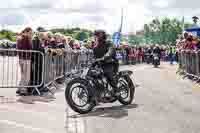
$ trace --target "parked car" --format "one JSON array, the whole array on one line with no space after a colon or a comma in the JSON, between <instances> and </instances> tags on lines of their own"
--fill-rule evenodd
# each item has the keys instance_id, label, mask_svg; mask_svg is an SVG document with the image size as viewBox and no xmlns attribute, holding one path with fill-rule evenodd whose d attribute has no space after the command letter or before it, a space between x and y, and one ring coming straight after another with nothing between
<instances>
[{"instance_id":1,"label":"parked car","mask_svg":"<svg viewBox=\"0 0 200 133\"><path fill-rule=\"evenodd\" d=\"M2 39L1 41L0 39L0 49L11 49L16 48L16 43L15 42L11 42L11 41L6 39ZM9 51L9 52L4 50L0 50L0 55L3 56L15 56L18 54L15 52Z\"/></svg>"}]
</instances>

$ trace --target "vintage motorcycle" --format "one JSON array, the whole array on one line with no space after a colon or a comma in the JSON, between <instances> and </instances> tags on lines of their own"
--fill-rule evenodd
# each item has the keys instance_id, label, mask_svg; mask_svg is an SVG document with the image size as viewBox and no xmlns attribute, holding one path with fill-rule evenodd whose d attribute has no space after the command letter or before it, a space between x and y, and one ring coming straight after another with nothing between
<instances>
[{"instance_id":1,"label":"vintage motorcycle","mask_svg":"<svg viewBox=\"0 0 200 133\"><path fill-rule=\"evenodd\" d=\"M152 54L146 54L145 57L146 63L149 64L152 62Z\"/></svg>"},{"instance_id":2,"label":"vintage motorcycle","mask_svg":"<svg viewBox=\"0 0 200 133\"><path fill-rule=\"evenodd\" d=\"M153 54L153 64L156 69L160 64L160 60L158 54Z\"/></svg>"},{"instance_id":3,"label":"vintage motorcycle","mask_svg":"<svg viewBox=\"0 0 200 133\"><path fill-rule=\"evenodd\" d=\"M80 114L84 114L90 112L94 107L100 103L112 103L118 100L121 104L126 105L127 105L131 104L134 98L135 88L134 84L131 78L132 72L133 71L121 71L117 73L115 78L117 78L118 82L117 86L119 90L119 96L116 96L114 90L109 83L107 79L104 75L103 73L102 66L101 68L102 62L100 61L95 61L93 64L86 68L81 72L81 77L80 75L75 77L67 83L67 86L65 92L65 97L68 104L74 111L80 113Z\"/></svg>"}]
</instances>

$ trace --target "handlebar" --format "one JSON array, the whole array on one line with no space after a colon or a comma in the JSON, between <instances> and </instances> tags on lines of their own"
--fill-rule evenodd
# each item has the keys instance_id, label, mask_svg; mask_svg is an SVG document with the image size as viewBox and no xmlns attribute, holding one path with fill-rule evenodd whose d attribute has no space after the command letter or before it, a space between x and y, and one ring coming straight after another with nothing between
<instances>
[{"instance_id":1,"label":"handlebar","mask_svg":"<svg viewBox=\"0 0 200 133\"><path fill-rule=\"evenodd\" d=\"M98 60L94 60L93 64L92 62L92 67L94 67L98 65L99 66L101 66L103 64L103 60L102 60L96 59Z\"/></svg>"}]
</instances>

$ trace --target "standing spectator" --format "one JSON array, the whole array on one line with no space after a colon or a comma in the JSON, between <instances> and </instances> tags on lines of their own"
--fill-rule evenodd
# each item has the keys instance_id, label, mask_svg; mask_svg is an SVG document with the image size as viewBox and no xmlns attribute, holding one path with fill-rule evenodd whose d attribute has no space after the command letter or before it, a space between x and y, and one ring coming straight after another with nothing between
<instances>
[{"instance_id":1,"label":"standing spectator","mask_svg":"<svg viewBox=\"0 0 200 133\"><path fill-rule=\"evenodd\" d=\"M177 48L179 52L181 50L184 48L184 42L185 44L184 39L184 37L183 36L179 36L181 37L177 40L176 45Z\"/></svg>"},{"instance_id":2,"label":"standing spectator","mask_svg":"<svg viewBox=\"0 0 200 133\"><path fill-rule=\"evenodd\" d=\"M51 40L54 36L52 32L47 32L46 38L47 42L47 45L49 45L51 41Z\"/></svg>"},{"instance_id":3,"label":"standing spectator","mask_svg":"<svg viewBox=\"0 0 200 133\"><path fill-rule=\"evenodd\" d=\"M48 44L46 39L45 32L44 30L40 31L34 36L34 37L32 41L33 47L32 47L34 51L38 51L38 53L34 53L31 57L32 63L31 72L31 76L30 85L33 86L37 85L41 85L42 86L38 87L39 91L42 92L44 92L48 90L46 89L45 91L44 84L42 81L43 76L45 76L43 72L44 72L43 67L43 61L44 63L43 56L39 53L42 52L40 53L45 53L45 48ZM32 93L32 92L34 88L30 88L28 91L29 94ZM32 94L37 95L37 93L35 92ZM45 62L44 65L47 65Z\"/></svg>"},{"instance_id":4,"label":"standing spectator","mask_svg":"<svg viewBox=\"0 0 200 133\"><path fill-rule=\"evenodd\" d=\"M183 41L186 41L189 36L189 33L185 32L183 36L184 37Z\"/></svg>"},{"instance_id":5,"label":"standing spectator","mask_svg":"<svg viewBox=\"0 0 200 133\"><path fill-rule=\"evenodd\" d=\"M176 48L175 59L176 62L179 62L179 50L180 49Z\"/></svg>"},{"instance_id":6,"label":"standing spectator","mask_svg":"<svg viewBox=\"0 0 200 133\"><path fill-rule=\"evenodd\" d=\"M196 38L196 47L199 51L200 47L200 39Z\"/></svg>"},{"instance_id":7,"label":"standing spectator","mask_svg":"<svg viewBox=\"0 0 200 133\"><path fill-rule=\"evenodd\" d=\"M136 54L135 47L131 46L133 47L130 47L129 52L129 56L128 54L129 59L131 62L131 64L135 64L136 62L135 63L136 58Z\"/></svg>"},{"instance_id":8,"label":"standing spectator","mask_svg":"<svg viewBox=\"0 0 200 133\"><path fill-rule=\"evenodd\" d=\"M125 46L125 51L126 55L125 53L126 59L126 63L128 66L129 62L129 47L127 46Z\"/></svg>"},{"instance_id":9,"label":"standing spectator","mask_svg":"<svg viewBox=\"0 0 200 133\"><path fill-rule=\"evenodd\" d=\"M136 50L136 63L139 63L139 57L140 53L139 52L139 48L137 46L135 50Z\"/></svg>"},{"instance_id":10,"label":"standing spectator","mask_svg":"<svg viewBox=\"0 0 200 133\"><path fill-rule=\"evenodd\" d=\"M62 42L64 45L65 50L71 50L71 48L68 43L68 38L64 36L62 38Z\"/></svg>"},{"instance_id":11,"label":"standing spectator","mask_svg":"<svg viewBox=\"0 0 200 133\"><path fill-rule=\"evenodd\" d=\"M17 49L21 50L27 50L25 51L21 52L20 50L19 55L19 63L21 71L21 80L19 86L28 86L28 84L30 80L31 61L30 58L31 60L31 53L27 51L28 50L32 50L32 41L31 43L32 35L32 29L30 27L26 27L28 28L25 28L17 39ZM28 94L27 93L27 89L25 88L20 88L22 89L18 89L16 93L22 95Z\"/></svg>"},{"instance_id":12,"label":"standing spectator","mask_svg":"<svg viewBox=\"0 0 200 133\"><path fill-rule=\"evenodd\" d=\"M174 64L173 63L175 55L172 45L171 47L170 45L169 50L169 56L170 64Z\"/></svg>"},{"instance_id":13,"label":"standing spectator","mask_svg":"<svg viewBox=\"0 0 200 133\"><path fill-rule=\"evenodd\" d=\"M62 34L58 33L56 33L55 36L55 41L57 45L57 48L62 49L64 49L66 47L64 46L65 40ZM63 43L63 41L64 41L64 42Z\"/></svg>"},{"instance_id":14,"label":"standing spectator","mask_svg":"<svg viewBox=\"0 0 200 133\"><path fill-rule=\"evenodd\" d=\"M56 43L55 38L51 38L50 42L48 46L48 48L52 49L56 49L57 48L57 44Z\"/></svg>"},{"instance_id":15,"label":"standing spectator","mask_svg":"<svg viewBox=\"0 0 200 133\"><path fill-rule=\"evenodd\" d=\"M91 41L91 48L94 48L95 46L95 42L93 41Z\"/></svg>"},{"instance_id":16,"label":"standing spectator","mask_svg":"<svg viewBox=\"0 0 200 133\"><path fill-rule=\"evenodd\" d=\"M71 39L73 40L70 40L69 45L71 48L72 49L74 49L74 46L73 48L75 40Z\"/></svg>"},{"instance_id":17,"label":"standing spectator","mask_svg":"<svg viewBox=\"0 0 200 133\"><path fill-rule=\"evenodd\" d=\"M73 47L74 51L75 50L74 54L74 58L73 58L75 69L79 68L79 64L80 66L79 62L79 58L81 54L80 49L80 45L78 41L75 41Z\"/></svg>"},{"instance_id":18,"label":"standing spectator","mask_svg":"<svg viewBox=\"0 0 200 133\"><path fill-rule=\"evenodd\" d=\"M139 47L138 50L138 57L139 63L142 63L144 55L142 48L143 47Z\"/></svg>"},{"instance_id":19,"label":"standing spectator","mask_svg":"<svg viewBox=\"0 0 200 133\"><path fill-rule=\"evenodd\" d=\"M194 42L193 37L191 35L187 38L186 42L185 49L191 50L195 50L196 46L196 42Z\"/></svg>"}]
</instances>

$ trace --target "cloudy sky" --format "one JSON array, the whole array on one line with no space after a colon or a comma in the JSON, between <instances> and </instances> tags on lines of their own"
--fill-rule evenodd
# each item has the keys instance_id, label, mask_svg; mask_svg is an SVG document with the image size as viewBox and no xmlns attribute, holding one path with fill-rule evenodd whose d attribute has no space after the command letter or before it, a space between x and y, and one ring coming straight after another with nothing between
<instances>
[{"instance_id":1,"label":"cloudy sky","mask_svg":"<svg viewBox=\"0 0 200 133\"><path fill-rule=\"evenodd\" d=\"M180 19L184 15L188 20L194 15L200 16L200 7L199 9L200 1L198 0L0 0L0 28L4 27L17 31L21 29L26 26L30 26L34 28L41 26L48 28L57 27L76 27L76 26L94 29L97 27L99 29L105 29L110 32L114 32L118 29L120 22L120 16L121 8L123 7L125 16L124 20L123 31L125 33L134 31L139 29L154 16L162 16L179 17Z\"/></svg>"}]
</instances>

